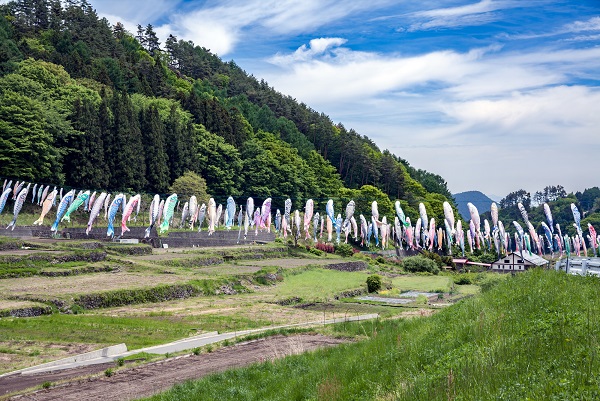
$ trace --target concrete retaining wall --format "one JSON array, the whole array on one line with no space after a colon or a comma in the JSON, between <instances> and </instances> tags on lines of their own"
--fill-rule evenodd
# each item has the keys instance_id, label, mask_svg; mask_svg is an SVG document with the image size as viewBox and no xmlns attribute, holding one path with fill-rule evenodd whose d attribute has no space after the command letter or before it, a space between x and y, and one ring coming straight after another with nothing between
<instances>
[{"instance_id":1,"label":"concrete retaining wall","mask_svg":"<svg viewBox=\"0 0 600 401\"><path fill-rule=\"evenodd\" d=\"M64 365L76 362L87 361L100 358L105 358L127 352L127 347L124 343L112 346L111 346L94 351L50 362L32 367L14 371L4 375L0 375L0 377L19 373L24 374L31 374L40 371L45 371L52 367Z\"/></svg>"}]
</instances>

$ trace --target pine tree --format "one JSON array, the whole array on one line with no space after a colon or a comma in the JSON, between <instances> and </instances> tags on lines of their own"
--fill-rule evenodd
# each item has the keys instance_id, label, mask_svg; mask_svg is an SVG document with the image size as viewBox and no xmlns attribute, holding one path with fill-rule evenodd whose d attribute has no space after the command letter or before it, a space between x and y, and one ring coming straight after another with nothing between
<instances>
[{"instance_id":1,"label":"pine tree","mask_svg":"<svg viewBox=\"0 0 600 401\"><path fill-rule=\"evenodd\" d=\"M75 100L73 117L71 119L73 128L81 132L74 139L70 146L70 154L65 157L65 162L64 169L66 180L70 185L88 188L106 188L109 183L109 171L106 167L106 163L104 157L104 144L101 135L102 131L99 124L99 114L92 102L84 98L83 100L77 99Z\"/></svg>"},{"instance_id":2,"label":"pine tree","mask_svg":"<svg viewBox=\"0 0 600 401\"><path fill-rule=\"evenodd\" d=\"M177 38L171 34L170 34L165 43L165 49L168 55L169 66L175 68L179 68L179 57L178 52L179 54Z\"/></svg>"},{"instance_id":3,"label":"pine tree","mask_svg":"<svg viewBox=\"0 0 600 401\"><path fill-rule=\"evenodd\" d=\"M135 37L138 42L139 42L141 46L145 48L146 46L146 42L144 33L144 29L139 23L137 26L137 32Z\"/></svg>"},{"instance_id":4,"label":"pine tree","mask_svg":"<svg viewBox=\"0 0 600 401\"><path fill-rule=\"evenodd\" d=\"M149 51L151 55L154 55L156 50L160 50L160 43L158 38L156 34L153 29L153 26L150 24L148 24L145 29L144 35L145 45L144 47Z\"/></svg>"},{"instance_id":5,"label":"pine tree","mask_svg":"<svg viewBox=\"0 0 600 401\"><path fill-rule=\"evenodd\" d=\"M140 113L140 123L147 169L147 173L146 177L148 181L146 189L153 192L164 193L167 191L170 182L168 161L165 149L165 127L160 117L158 110L155 106L151 106Z\"/></svg>"},{"instance_id":6,"label":"pine tree","mask_svg":"<svg viewBox=\"0 0 600 401\"><path fill-rule=\"evenodd\" d=\"M128 95L124 93L116 93L113 97L111 108L114 117L112 127L112 132L114 143L110 156L113 160L114 169L111 178L111 187L126 190L132 190L137 191L145 187L147 181L145 177L146 171L141 134L138 121L134 115L132 103Z\"/></svg>"}]
</instances>

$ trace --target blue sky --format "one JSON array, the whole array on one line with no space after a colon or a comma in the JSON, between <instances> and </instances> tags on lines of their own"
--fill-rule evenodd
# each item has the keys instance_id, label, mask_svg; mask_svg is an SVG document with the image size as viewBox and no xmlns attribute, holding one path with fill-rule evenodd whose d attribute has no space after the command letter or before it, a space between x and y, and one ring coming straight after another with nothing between
<instances>
[{"instance_id":1,"label":"blue sky","mask_svg":"<svg viewBox=\"0 0 600 401\"><path fill-rule=\"evenodd\" d=\"M357 0L336 1L326 0L228 0L222 1L178 0L92 0L92 5L112 22L121 21L133 32L137 24L153 24L163 40L170 33L208 48L226 60L232 59L249 73L333 119L373 139L381 149L387 149L409 161L413 166L440 174L446 179L451 191L480 190L488 194L502 196L521 187L532 192L557 183L572 191L599 185L598 158L600 154L600 1L510 0L423 0L419 1Z\"/></svg>"}]
</instances>

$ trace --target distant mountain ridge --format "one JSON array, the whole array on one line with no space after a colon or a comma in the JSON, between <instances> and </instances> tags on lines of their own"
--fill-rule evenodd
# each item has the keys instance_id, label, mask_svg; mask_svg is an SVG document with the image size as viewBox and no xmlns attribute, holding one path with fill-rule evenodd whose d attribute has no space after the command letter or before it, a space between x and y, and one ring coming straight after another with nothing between
<instances>
[{"instance_id":1,"label":"distant mountain ridge","mask_svg":"<svg viewBox=\"0 0 600 401\"><path fill-rule=\"evenodd\" d=\"M459 212L464 220L470 220L470 215L469 210L467 205L469 202L476 206L480 214L490 211L493 200L483 193L479 191L467 191L453 195Z\"/></svg>"}]
</instances>

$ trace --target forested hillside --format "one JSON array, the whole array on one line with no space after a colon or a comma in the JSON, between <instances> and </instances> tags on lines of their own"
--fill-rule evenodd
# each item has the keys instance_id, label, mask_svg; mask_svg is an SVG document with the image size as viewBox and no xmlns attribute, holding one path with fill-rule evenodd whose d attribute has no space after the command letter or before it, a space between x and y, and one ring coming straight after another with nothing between
<instances>
[{"instance_id":1,"label":"forested hillside","mask_svg":"<svg viewBox=\"0 0 600 401\"><path fill-rule=\"evenodd\" d=\"M0 6L0 176L84 188L165 193L174 180L188 170L199 174L206 180L209 193L215 197L238 196L273 197L276 207L288 196L299 202L312 198L321 203L325 198L351 198L381 197L386 204L400 198L408 215L416 218L417 202L424 202L434 217L443 219L442 202L452 198L442 177L411 167L407 161L377 147L373 141L288 96L282 94L244 71L233 62L224 62L202 46L170 36L163 45L150 24L133 33L127 32L122 25L111 26L106 19L100 19L91 4L84 0L19 0Z\"/></svg>"},{"instance_id":2,"label":"forested hillside","mask_svg":"<svg viewBox=\"0 0 600 401\"><path fill-rule=\"evenodd\" d=\"M518 190L510 193L499 202L499 219L508 225L513 221L522 222L522 216L517 206L518 202L522 204L527 212L529 218L534 224L538 232L542 233L541 222L546 221L543 204L547 202L551 211L554 223L560 224L562 232L571 235L575 235L576 231L573 225L573 215L570 204L575 204L581 214L581 226L586 231L588 223L596 227L600 224L600 188L596 187L588 188L581 192L567 193L562 185L548 186L532 195L524 189ZM487 211L480 216L491 221L491 213Z\"/></svg>"}]
</instances>

